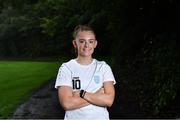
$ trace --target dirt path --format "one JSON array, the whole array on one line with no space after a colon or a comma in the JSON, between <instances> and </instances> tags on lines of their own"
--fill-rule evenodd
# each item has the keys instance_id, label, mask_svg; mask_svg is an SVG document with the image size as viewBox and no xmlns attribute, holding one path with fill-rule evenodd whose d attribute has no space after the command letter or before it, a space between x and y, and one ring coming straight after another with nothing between
<instances>
[{"instance_id":1,"label":"dirt path","mask_svg":"<svg viewBox=\"0 0 180 120\"><path fill-rule=\"evenodd\" d=\"M61 120L64 116L64 111L60 106L57 95L57 91L54 87L54 84L55 80L50 80L48 83L36 92L34 93L30 99L18 107L14 113L12 118L15 119L20 119L18 118L25 119L40 119L47 118L45 119L52 118L61 118Z\"/></svg>"},{"instance_id":2,"label":"dirt path","mask_svg":"<svg viewBox=\"0 0 180 120\"><path fill-rule=\"evenodd\" d=\"M24 103L19 106L14 113L12 118L15 119L44 119L42 118L49 119L63 119L64 117L64 111L61 107L58 100L57 90L54 88L54 84L55 80L50 80L49 82L45 84L45 85L32 95L30 99ZM120 94L121 93L117 92L117 96L115 100L114 104L109 110L110 114L110 118L124 118L128 117L122 112L125 111L128 113L130 113L133 111L129 111L129 109L126 110L126 109L122 107L122 103L120 106L120 103L124 102L119 98Z\"/></svg>"}]
</instances>

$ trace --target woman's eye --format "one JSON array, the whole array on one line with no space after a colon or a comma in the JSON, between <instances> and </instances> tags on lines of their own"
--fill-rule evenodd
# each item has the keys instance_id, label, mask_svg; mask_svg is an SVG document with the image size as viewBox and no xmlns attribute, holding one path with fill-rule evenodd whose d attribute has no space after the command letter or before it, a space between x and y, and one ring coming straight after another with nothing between
<instances>
[{"instance_id":1,"label":"woman's eye","mask_svg":"<svg viewBox=\"0 0 180 120\"><path fill-rule=\"evenodd\" d=\"M84 41L82 40L80 40L80 43L84 43Z\"/></svg>"},{"instance_id":2,"label":"woman's eye","mask_svg":"<svg viewBox=\"0 0 180 120\"><path fill-rule=\"evenodd\" d=\"M94 43L94 41L90 41L89 43Z\"/></svg>"}]
</instances>

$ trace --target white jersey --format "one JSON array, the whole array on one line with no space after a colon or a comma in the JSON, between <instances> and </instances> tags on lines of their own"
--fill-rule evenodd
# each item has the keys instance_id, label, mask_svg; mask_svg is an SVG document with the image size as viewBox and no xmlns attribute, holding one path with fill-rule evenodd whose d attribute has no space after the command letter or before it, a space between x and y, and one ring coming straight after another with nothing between
<instances>
[{"instance_id":1,"label":"white jersey","mask_svg":"<svg viewBox=\"0 0 180 120\"><path fill-rule=\"evenodd\" d=\"M114 78L114 76L110 67L110 66L103 61L98 61L95 59L93 59L93 61L91 64L87 65L82 65L78 63L75 59L73 59L68 62L62 64L59 70L56 81L55 86L56 89L59 86L68 86L72 87L74 91L76 90L80 90L82 89L88 92L94 93L102 87L103 87L103 83L107 81L113 81L115 85L116 82ZM65 116L65 120L77 120L81 119L86 120L109 120L109 114L106 107L101 107L94 105L91 104L89 105L78 109L66 111Z\"/></svg>"}]
</instances>

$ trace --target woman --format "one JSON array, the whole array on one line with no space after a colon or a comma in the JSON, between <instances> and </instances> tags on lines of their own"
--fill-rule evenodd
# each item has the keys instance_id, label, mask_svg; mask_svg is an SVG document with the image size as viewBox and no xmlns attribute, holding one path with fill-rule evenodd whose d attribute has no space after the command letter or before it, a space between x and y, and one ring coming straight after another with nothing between
<instances>
[{"instance_id":1,"label":"woman","mask_svg":"<svg viewBox=\"0 0 180 120\"><path fill-rule=\"evenodd\" d=\"M103 61L99 61L91 57L97 45L97 42L95 34L92 28L88 26L82 25L78 25L74 30L73 35L74 39L72 42L74 47L77 51L77 58L62 64L59 70L57 77L55 86L58 90L59 99L60 103L66 112L65 113L65 120L73 119L94 120L94 119L107 120L109 119L109 114L106 107L111 107L112 103L113 104L115 93L114 87L115 81L111 68Z\"/></svg>"}]
</instances>

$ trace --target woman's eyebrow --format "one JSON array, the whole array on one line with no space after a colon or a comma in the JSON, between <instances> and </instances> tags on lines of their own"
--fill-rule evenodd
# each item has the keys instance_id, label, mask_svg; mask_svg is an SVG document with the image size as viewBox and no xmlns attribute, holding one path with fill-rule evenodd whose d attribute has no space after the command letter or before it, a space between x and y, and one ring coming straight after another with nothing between
<instances>
[{"instance_id":1,"label":"woman's eyebrow","mask_svg":"<svg viewBox=\"0 0 180 120\"><path fill-rule=\"evenodd\" d=\"M96 40L94 39L88 39L91 40Z\"/></svg>"},{"instance_id":2,"label":"woman's eyebrow","mask_svg":"<svg viewBox=\"0 0 180 120\"><path fill-rule=\"evenodd\" d=\"M96 40L94 39L78 39L81 40Z\"/></svg>"},{"instance_id":3,"label":"woman's eyebrow","mask_svg":"<svg viewBox=\"0 0 180 120\"><path fill-rule=\"evenodd\" d=\"M84 39L78 39L81 40L86 40Z\"/></svg>"}]
</instances>

